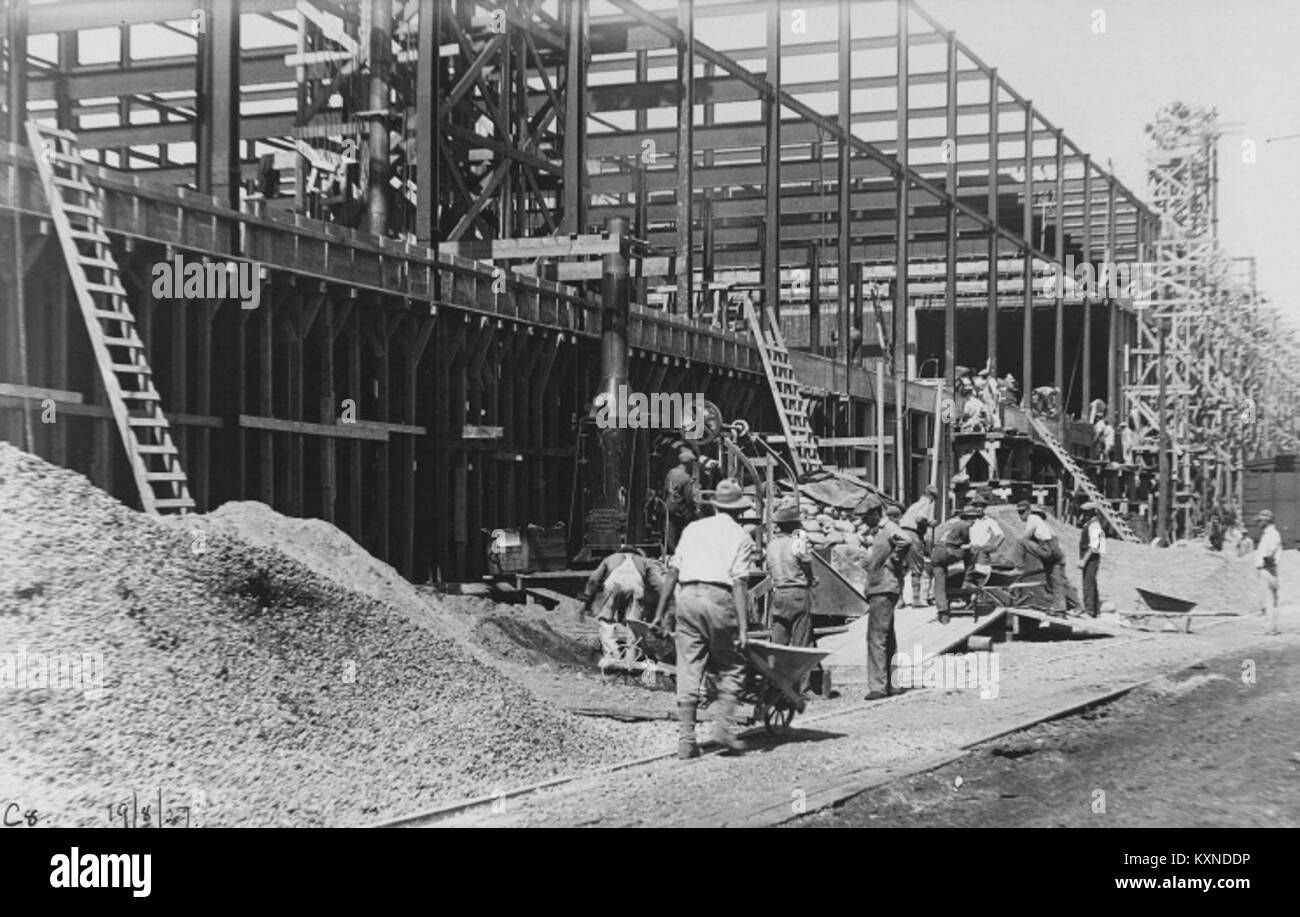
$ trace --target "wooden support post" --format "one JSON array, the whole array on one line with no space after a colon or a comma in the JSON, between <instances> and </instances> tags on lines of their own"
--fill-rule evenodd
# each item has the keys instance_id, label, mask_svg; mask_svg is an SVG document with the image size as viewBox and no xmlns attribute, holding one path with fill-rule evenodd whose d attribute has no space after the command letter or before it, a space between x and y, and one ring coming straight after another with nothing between
<instances>
[{"instance_id":1,"label":"wooden support post","mask_svg":"<svg viewBox=\"0 0 1300 917\"><path fill-rule=\"evenodd\" d=\"M257 322L257 341L258 413L264 417L276 416L275 389L274 331L277 318L276 313L284 307L279 287L273 287L266 292ZM267 429L257 432L258 452L258 477L261 502L271 507L275 506L276 486L275 439L278 434Z\"/></svg>"},{"instance_id":2,"label":"wooden support post","mask_svg":"<svg viewBox=\"0 0 1300 917\"><path fill-rule=\"evenodd\" d=\"M191 408L192 412L205 417L211 415L214 365L213 356L213 317L221 302L207 299L194 301L192 307L196 326L194 381L194 396ZM213 509L211 481L212 429L204 425L190 431L187 438L192 446L185 469L189 491L198 511L205 512ZM225 373L230 370L223 360L220 371Z\"/></svg>"},{"instance_id":3,"label":"wooden support post","mask_svg":"<svg viewBox=\"0 0 1300 917\"><path fill-rule=\"evenodd\" d=\"M329 294L325 292L317 322L319 329L317 336L317 380L318 400L317 421L323 424L336 423L336 396L334 384L335 305ZM321 437L319 444L320 508L321 518L331 523L336 520L338 444L333 437Z\"/></svg>"}]
</instances>

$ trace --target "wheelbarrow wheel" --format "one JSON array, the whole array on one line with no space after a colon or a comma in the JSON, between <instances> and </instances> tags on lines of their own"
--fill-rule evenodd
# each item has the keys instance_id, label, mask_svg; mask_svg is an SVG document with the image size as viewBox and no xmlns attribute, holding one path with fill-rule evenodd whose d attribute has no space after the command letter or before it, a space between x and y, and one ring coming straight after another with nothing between
<instances>
[{"instance_id":1,"label":"wheelbarrow wheel","mask_svg":"<svg viewBox=\"0 0 1300 917\"><path fill-rule=\"evenodd\" d=\"M770 734L779 735L786 733L789 729L795 712L793 708L779 692L770 692L761 704L763 711L763 720L765 728Z\"/></svg>"}]
</instances>

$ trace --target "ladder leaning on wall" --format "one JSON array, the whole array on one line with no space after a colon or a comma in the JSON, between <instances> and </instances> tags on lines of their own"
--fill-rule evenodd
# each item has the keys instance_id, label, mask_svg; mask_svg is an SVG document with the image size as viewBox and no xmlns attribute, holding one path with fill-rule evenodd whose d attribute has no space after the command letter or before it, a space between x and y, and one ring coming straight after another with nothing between
<instances>
[{"instance_id":1,"label":"ladder leaning on wall","mask_svg":"<svg viewBox=\"0 0 1300 917\"><path fill-rule=\"evenodd\" d=\"M102 382L131 467L142 509L149 514L182 513L195 508L152 374L104 227L102 195L87 179L74 134L28 121L26 131L91 345Z\"/></svg>"}]
</instances>

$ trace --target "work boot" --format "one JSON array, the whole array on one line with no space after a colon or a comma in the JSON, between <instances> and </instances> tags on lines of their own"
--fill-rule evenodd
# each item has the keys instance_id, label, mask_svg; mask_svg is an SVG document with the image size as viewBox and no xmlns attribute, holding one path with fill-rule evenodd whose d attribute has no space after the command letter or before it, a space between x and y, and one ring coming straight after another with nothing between
<instances>
[{"instance_id":1,"label":"work boot","mask_svg":"<svg viewBox=\"0 0 1300 917\"><path fill-rule=\"evenodd\" d=\"M713 739L730 751L739 753L745 751L747 746L743 740L736 736L734 729L734 715L736 704L735 697L719 697L714 716Z\"/></svg>"},{"instance_id":2,"label":"work boot","mask_svg":"<svg viewBox=\"0 0 1300 917\"><path fill-rule=\"evenodd\" d=\"M689 760L700 756L700 750L696 740L696 719L697 711L696 704L678 704L679 736L678 759L683 760Z\"/></svg>"},{"instance_id":3,"label":"work boot","mask_svg":"<svg viewBox=\"0 0 1300 917\"><path fill-rule=\"evenodd\" d=\"M945 611L940 611L938 614L937 619L939 623L945 625L950 622L950 616L949 612Z\"/></svg>"}]
</instances>

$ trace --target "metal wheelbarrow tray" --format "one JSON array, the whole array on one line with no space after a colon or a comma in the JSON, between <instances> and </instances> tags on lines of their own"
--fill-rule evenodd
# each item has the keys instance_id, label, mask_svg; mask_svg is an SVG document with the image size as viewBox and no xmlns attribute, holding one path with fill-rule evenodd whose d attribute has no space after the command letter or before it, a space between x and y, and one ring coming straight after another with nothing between
<instances>
[{"instance_id":1,"label":"metal wheelbarrow tray","mask_svg":"<svg viewBox=\"0 0 1300 917\"><path fill-rule=\"evenodd\" d=\"M787 731L796 712L804 712L806 704L797 688L799 681L831 653L816 647L797 647L777 644L761 640L749 640L743 653L752 677L746 678L746 692L755 706L753 719L762 721L769 733L778 734Z\"/></svg>"}]
</instances>

